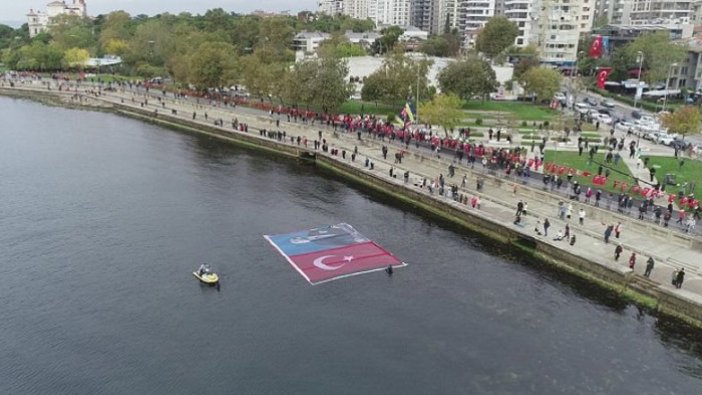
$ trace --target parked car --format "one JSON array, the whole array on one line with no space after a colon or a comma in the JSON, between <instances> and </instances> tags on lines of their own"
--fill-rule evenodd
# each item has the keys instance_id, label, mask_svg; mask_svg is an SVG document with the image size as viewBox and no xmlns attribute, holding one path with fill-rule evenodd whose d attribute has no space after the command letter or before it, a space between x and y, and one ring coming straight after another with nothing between
<instances>
[{"instance_id":1,"label":"parked car","mask_svg":"<svg viewBox=\"0 0 702 395\"><path fill-rule=\"evenodd\" d=\"M672 145L673 141L675 140L675 136L667 134L668 133L662 132L657 132L652 134L652 140L657 143L669 146Z\"/></svg>"},{"instance_id":2,"label":"parked car","mask_svg":"<svg viewBox=\"0 0 702 395\"><path fill-rule=\"evenodd\" d=\"M629 130L634 130L635 126L633 123L626 121L619 121L621 122L617 122L614 126L615 130L619 130L625 132Z\"/></svg>"},{"instance_id":3,"label":"parked car","mask_svg":"<svg viewBox=\"0 0 702 395\"><path fill-rule=\"evenodd\" d=\"M561 92L559 92L554 95L554 100L564 103L567 99L566 98L566 95Z\"/></svg>"},{"instance_id":4,"label":"parked car","mask_svg":"<svg viewBox=\"0 0 702 395\"><path fill-rule=\"evenodd\" d=\"M642 122L650 124L659 124L658 120L655 118L651 116L647 115L641 115L640 120Z\"/></svg>"},{"instance_id":5,"label":"parked car","mask_svg":"<svg viewBox=\"0 0 702 395\"><path fill-rule=\"evenodd\" d=\"M641 112L634 110L631 114L633 119L637 120L641 118L642 115Z\"/></svg>"},{"instance_id":6,"label":"parked car","mask_svg":"<svg viewBox=\"0 0 702 395\"><path fill-rule=\"evenodd\" d=\"M598 104L596 100L590 97L585 97L583 100L583 102L592 106L597 106L597 104Z\"/></svg>"},{"instance_id":7,"label":"parked car","mask_svg":"<svg viewBox=\"0 0 702 395\"><path fill-rule=\"evenodd\" d=\"M598 121L607 125L611 125L613 121L613 119L607 114L599 113L599 112L593 116L594 121Z\"/></svg>"},{"instance_id":8,"label":"parked car","mask_svg":"<svg viewBox=\"0 0 702 395\"><path fill-rule=\"evenodd\" d=\"M600 105L607 108L613 108L615 107L615 103L612 101L608 99L607 99L600 102Z\"/></svg>"},{"instance_id":9,"label":"parked car","mask_svg":"<svg viewBox=\"0 0 702 395\"><path fill-rule=\"evenodd\" d=\"M585 114L587 114L591 109L590 105L586 103L582 102L579 102L574 105L576 111L582 115Z\"/></svg>"}]
</instances>

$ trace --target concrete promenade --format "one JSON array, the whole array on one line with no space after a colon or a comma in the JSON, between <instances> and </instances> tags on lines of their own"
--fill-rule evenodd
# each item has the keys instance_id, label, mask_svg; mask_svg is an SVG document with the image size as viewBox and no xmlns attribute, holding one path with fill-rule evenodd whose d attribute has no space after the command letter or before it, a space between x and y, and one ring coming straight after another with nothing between
<instances>
[{"instance_id":1,"label":"concrete promenade","mask_svg":"<svg viewBox=\"0 0 702 395\"><path fill-rule=\"evenodd\" d=\"M260 136L258 129L285 131L286 138L280 143L297 146L296 136L307 139L310 152L314 150L313 141L319 138L320 130L330 149L337 149L340 153L334 156L317 149L317 155L324 155L364 172L369 172L398 186L412 189L453 207L502 225L598 264L624 276L643 276L648 256L653 256L657 262L650 277L650 288L702 306L702 243L699 237L689 236L667 228L580 202L570 201L559 195L532 184L524 185L521 179L490 172L477 162L474 170L463 164L455 164L455 177L448 177L448 169L454 155L443 155L439 158L425 150L371 138L365 133L360 141L356 134L337 132L327 126L288 122L285 116L278 117L247 108L210 105L207 100L194 101L161 96L160 92L147 93L142 91L102 91L97 95L93 87L83 86L77 91L83 98L69 98L77 93L72 89L70 94L52 89L52 93L62 95L67 103L86 104L117 105L148 113L160 119L168 118L218 128L227 133L245 133L231 128L234 119L249 126L248 136L269 140L267 136ZM448 191L451 185L458 185L459 193L466 196L468 204L460 203L446 196L439 196L437 188L430 192L423 184L429 185L442 174ZM603 235L606 225L623 223L623 229L619 240L612 235L610 243L605 244ZM577 239L574 245L553 239L558 231L564 229L566 222ZM683 267L687 273L682 288L678 290L670 284L673 271ZM528 213L519 225L514 225L516 207L519 200L528 202ZM573 216L569 221L560 219L558 205L560 201L573 204ZM46 87L35 82L17 83L13 89L46 92ZM551 224L547 236L537 234L534 229L537 221L543 222L547 217ZM614 249L618 243L625 249L617 263L614 259ZM587 215L582 225L578 223L578 210L583 207ZM629 256L636 251L636 264L633 271L628 266ZM471 208L470 199L475 196L480 198L480 208ZM395 153L405 150L401 163L394 163ZM389 149L387 160L383 159L381 147L386 144ZM373 170L365 166L366 158L374 164ZM354 161L350 160L355 148L359 151ZM7 82L2 82L0 89L9 89ZM479 192L476 187L479 179L483 185ZM409 171L409 179L405 182L403 173ZM391 167L396 177L389 176ZM222 126L214 125L221 119ZM461 186L465 175L466 185ZM341 150L347 153L343 159Z\"/></svg>"}]
</instances>

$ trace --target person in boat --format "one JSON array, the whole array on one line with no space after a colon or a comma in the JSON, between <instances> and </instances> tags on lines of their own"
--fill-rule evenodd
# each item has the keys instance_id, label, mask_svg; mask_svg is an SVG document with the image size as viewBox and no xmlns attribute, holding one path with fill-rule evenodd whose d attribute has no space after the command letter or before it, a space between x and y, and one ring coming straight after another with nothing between
<instances>
[{"instance_id":1,"label":"person in boat","mask_svg":"<svg viewBox=\"0 0 702 395\"><path fill-rule=\"evenodd\" d=\"M209 269L207 265L202 263L198 270L199 275L201 276L207 273L209 273Z\"/></svg>"}]
</instances>

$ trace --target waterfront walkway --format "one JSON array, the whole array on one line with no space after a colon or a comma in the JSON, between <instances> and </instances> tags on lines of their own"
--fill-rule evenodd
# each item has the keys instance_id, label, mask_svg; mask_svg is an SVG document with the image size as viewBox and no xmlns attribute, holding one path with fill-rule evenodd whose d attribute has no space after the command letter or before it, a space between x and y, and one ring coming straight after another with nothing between
<instances>
[{"instance_id":1,"label":"waterfront walkway","mask_svg":"<svg viewBox=\"0 0 702 395\"><path fill-rule=\"evenodd\" d=\"M523 184L523 180L488 171L478 162L473 170L464 164L455 164L455 177L448 177L448 168L454 158L451 154L438 158L427 150L371 138L364 133L361 140L354 134L334 130L326 126L289 122L284 115L279 117L247 108L213 105L202 99L200 103L155 92L123 90L95 92L93 86L85 86L78 89L83 98L73 99L85 104L89 101L120 105L151 113L160 118L172 118L218 128L229 133L246 133L232 128L232 120L249 125L248 136L269 140L272 138L258 134L260 129L285 131L286 138L281 142L298 146L296 136L307 139L309 149L313 151L313 141L319 138L320 130L330 149L337 149L339 154L335 155L317 150L317 155L326 155L363 171L372 173L402 187L412 188L458 209L510 227L625 275L642 276L649 256L653 256L657 262L650 277L652 287L660 287L662 291L702 305L702 254L699 237L686 235L675 229L667 228L591 205L566 199L563 195L539 187L533 183ZM451 185L457 185L460 195L465 195L468 204L460 203L447 196L439 196L436 188L431 192L421 185L438 179L442 174L448 191ZM619 239L612 237L607 245L603 239L606 225L616 225L618 221L624 225ZM575 244L553 240L557 232L564 229L567 222L576 238ZM682 289L675 289L671 284L672 271L685 267L686 274ZM521 225L513 225L518 200L528 202L528 216L522 217ZM573 215L570 221L559 219L558 202L573 203ZM543 222L547 217L551 224L547 236L536 235L535 226L537 221ZM15 89L46 91L46 87L35 82L16 84ZM617 263L614 259L614 249L618 243L625 249ZM632 252L636 252L637 258L633 272L627 265ZM582 207L587 212L583 225L578 224L578 210ZM480 197L480 209L470 207L470 198ZM395 153L404 151L401 163L394 163ZM385 144L389 149L387 160L383 159L381 148ZM350 157L356 147L359 151L354 162ZM365 166L366 158L373 163L373 170ZM406 170L410 172L406 183L403 175ZM478 179L483 183L481 190L477 190ZM390 176L390 168L394 168L395 177ZM63 93L66 100L73 94ZM221 127L214 125L222 119ZM467 184L461 186L465 175ZM341 155L342 150L346 152L345 159Z\"/></svg>"}]
</instances>

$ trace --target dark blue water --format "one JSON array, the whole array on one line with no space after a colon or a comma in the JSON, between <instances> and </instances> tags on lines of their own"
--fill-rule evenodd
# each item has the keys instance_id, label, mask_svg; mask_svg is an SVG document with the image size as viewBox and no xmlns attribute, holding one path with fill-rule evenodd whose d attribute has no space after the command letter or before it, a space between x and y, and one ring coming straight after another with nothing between
<instances>
[{"instance_id":1,"label":"dark blue water","mask_svg":"<svg viewBox=\"0 0 702 395\"><path fill-rule=\"evenodd\" d=\"M313 167L244 151L208 139L182 134L108 114L51 108L29 102L0 98L0 393L5 394L346 394L575 393L698 394L702 385L702 341L698 333L676 322L659 320L605 292L491 247L489 242L458 231L318 173ZM283 232L347 221L410 264L389 279L382 272L359 276L312 287L263 240L262 235ZM190 274L200 262L208 262L223 275L221 291L201 286Z\"/></svg>"}]
</instances>

